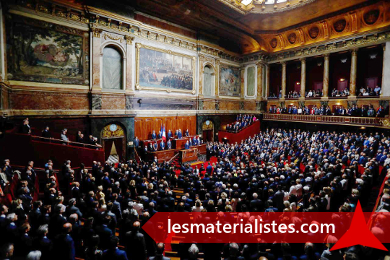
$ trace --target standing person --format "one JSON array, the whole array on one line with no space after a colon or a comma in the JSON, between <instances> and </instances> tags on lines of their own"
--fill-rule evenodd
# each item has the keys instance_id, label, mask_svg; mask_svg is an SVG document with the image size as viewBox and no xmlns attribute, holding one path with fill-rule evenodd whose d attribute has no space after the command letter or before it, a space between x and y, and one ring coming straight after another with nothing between
<instances>
[{"instance_id":1,"label":"standing person","mask_svg":"<svg viewBox=\"0 0 390 260\"><path fill-rule=\"evenodd\" d=\"M52 138L52 136L49 130L50 130L49 126L46 126L44 130L42 132L42 137L47 138Z\"/></svg>"},{"instance_id":2,"label":"standing person","mask_svg":"<svg viewBox=\"0 0 390 260\"><path fill-rule=\"evenodd\" d=\"M22 133L25 134L31 134L31 128L29 124L29 119L27 118L23 120L23 124L21 130Z\"/></svg>"}]
</instances>

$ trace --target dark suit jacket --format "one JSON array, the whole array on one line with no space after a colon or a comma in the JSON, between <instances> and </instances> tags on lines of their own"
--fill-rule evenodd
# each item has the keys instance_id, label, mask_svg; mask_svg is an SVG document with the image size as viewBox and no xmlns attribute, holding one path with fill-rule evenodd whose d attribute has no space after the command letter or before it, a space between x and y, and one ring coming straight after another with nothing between
<instances>
[{"instance_id":1,"label":"dark suit jacket","mask_svg":"<svg viewBox=\"0 0 390 260\"><path fill-rule=\"evenodd\" d=\"M147 255L147 250L144 236L141 232L130 231L126 233L125 238L125 243L126 251L128 255L130 260L145 260Z\"/></svg>"},{"instance_id":2,"label":"dark suit jacket","mask_svg":"<svg viewBox=\"0 0 390 260\"><path fill-rule=\"evenodd\" d=\"M117 248L114 250L116 251L112 250L105 250L103 253L103 260L128 260L126 252Z\"/></svg>"},{"instance_id":3,"label":"dark suit jacket","mask_svg":"<svg viewBox=\"0 0 390 260\"><path fill-rule=\"evenodd\" d=\"M74 242L71 236L66 234L61 234L55 237L54 244L52 252L52 258L50 259L63 260L74 260L75 258L75 247Z\"/></svg>"}]
</instances>

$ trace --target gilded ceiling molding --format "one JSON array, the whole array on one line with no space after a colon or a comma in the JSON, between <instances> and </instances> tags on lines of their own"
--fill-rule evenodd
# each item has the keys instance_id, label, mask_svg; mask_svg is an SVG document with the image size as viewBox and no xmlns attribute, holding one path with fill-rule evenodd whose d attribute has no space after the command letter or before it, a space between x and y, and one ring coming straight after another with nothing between
<instances>
[{"instance_id":1,"label":"gilded ceiling molding","mask_svg":"<svg viewBox=\"0 0 390 260\"><path fill-rule=\"evenodd\" d=\"M318 21L285 31L276 33L269 33L259 34L259 35L265 43L265 47L269 53L275 53L289 49L294 49L302 45L302 38L304 38L304 45L308 45L321 44L321 42L331 41L336 41L342 38L347 39L352 37L356 37L356 34L365 34L368 32L378 32L386 30L390 25L390 19L386 19L390 5L390 1L382 1L359 8L353 11L326 18L324 20ZM296 37L297 32L300 36ZM294 39L298 38L298 42Z\"/></svg>"},{"instance_id":2,"label":"gilded ceiling molding","mask_svg":"<svg viewBox=\"0 0 390 260\"><path fill-rule=\"evenodd\" d=\"M269 4L265 4L265 0L254 0L247 5L242 4L241 1L233 0L217 0L223 3L231 8L236 11L244 15L251 13L262 13L260 14L275 13L282 12L295 9L295 8L299 8L304 6L317 0L290 0L285 2L279 3Z\"/></svg>"}]
</instances>

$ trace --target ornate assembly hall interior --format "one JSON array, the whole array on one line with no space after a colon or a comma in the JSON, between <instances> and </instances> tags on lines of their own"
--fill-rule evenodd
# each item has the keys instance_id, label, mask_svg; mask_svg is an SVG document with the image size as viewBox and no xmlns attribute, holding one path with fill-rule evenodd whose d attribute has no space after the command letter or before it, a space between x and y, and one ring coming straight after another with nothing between
<instances>
[{"instance_id":1,"label":"ornate assembly hall interior","mask_svg":"<svg viewBox=\"0 0 390 260\"><path fill-rule=\"evenodd\" d=\"M328 234L320 241L309 235L299 240L268 239L264 234L250 234L251 244L230 234L220 240L211 236L199 241L179 232L166 232L167 227L155 220L164 213L180 213L194 221L202 213L219 214L218 219L253 222L255 213L337 213L372 212L374 220L367 222L367 228L385 248L390 249L388 236L390 219L390 172L390 1L383 0L101 0L1 0L0 22L0 259L56 260L117 260L178 259L297 260L377 260L390 259L390 252L351 243L347 247L330 250L341 238L341 234Z\"/></svg>"}]
</instances>

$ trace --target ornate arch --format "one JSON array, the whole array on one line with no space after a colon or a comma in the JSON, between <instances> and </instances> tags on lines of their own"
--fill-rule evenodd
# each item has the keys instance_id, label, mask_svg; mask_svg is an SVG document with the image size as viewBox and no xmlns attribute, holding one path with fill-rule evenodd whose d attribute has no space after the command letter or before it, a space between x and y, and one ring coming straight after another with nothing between
<instances>
[{"instance_id":1,"label":"ornate arch","mask_svg":"<svg viewBox=\"0 0 390 260\"><path fill-rule=\"evenodd\" d=\"M202 82L203 82L202 86L202 90L200 94L204 94L205 87L204 72L205 67L207 66L211 67L214 71L214 88L211 89L211 94L214 92L214 97L215 95L215 90L217 82L216 76L217 78L217 72L215 66L211 62L207 61L202 64Z\"/></svg>"}]
</instances>

